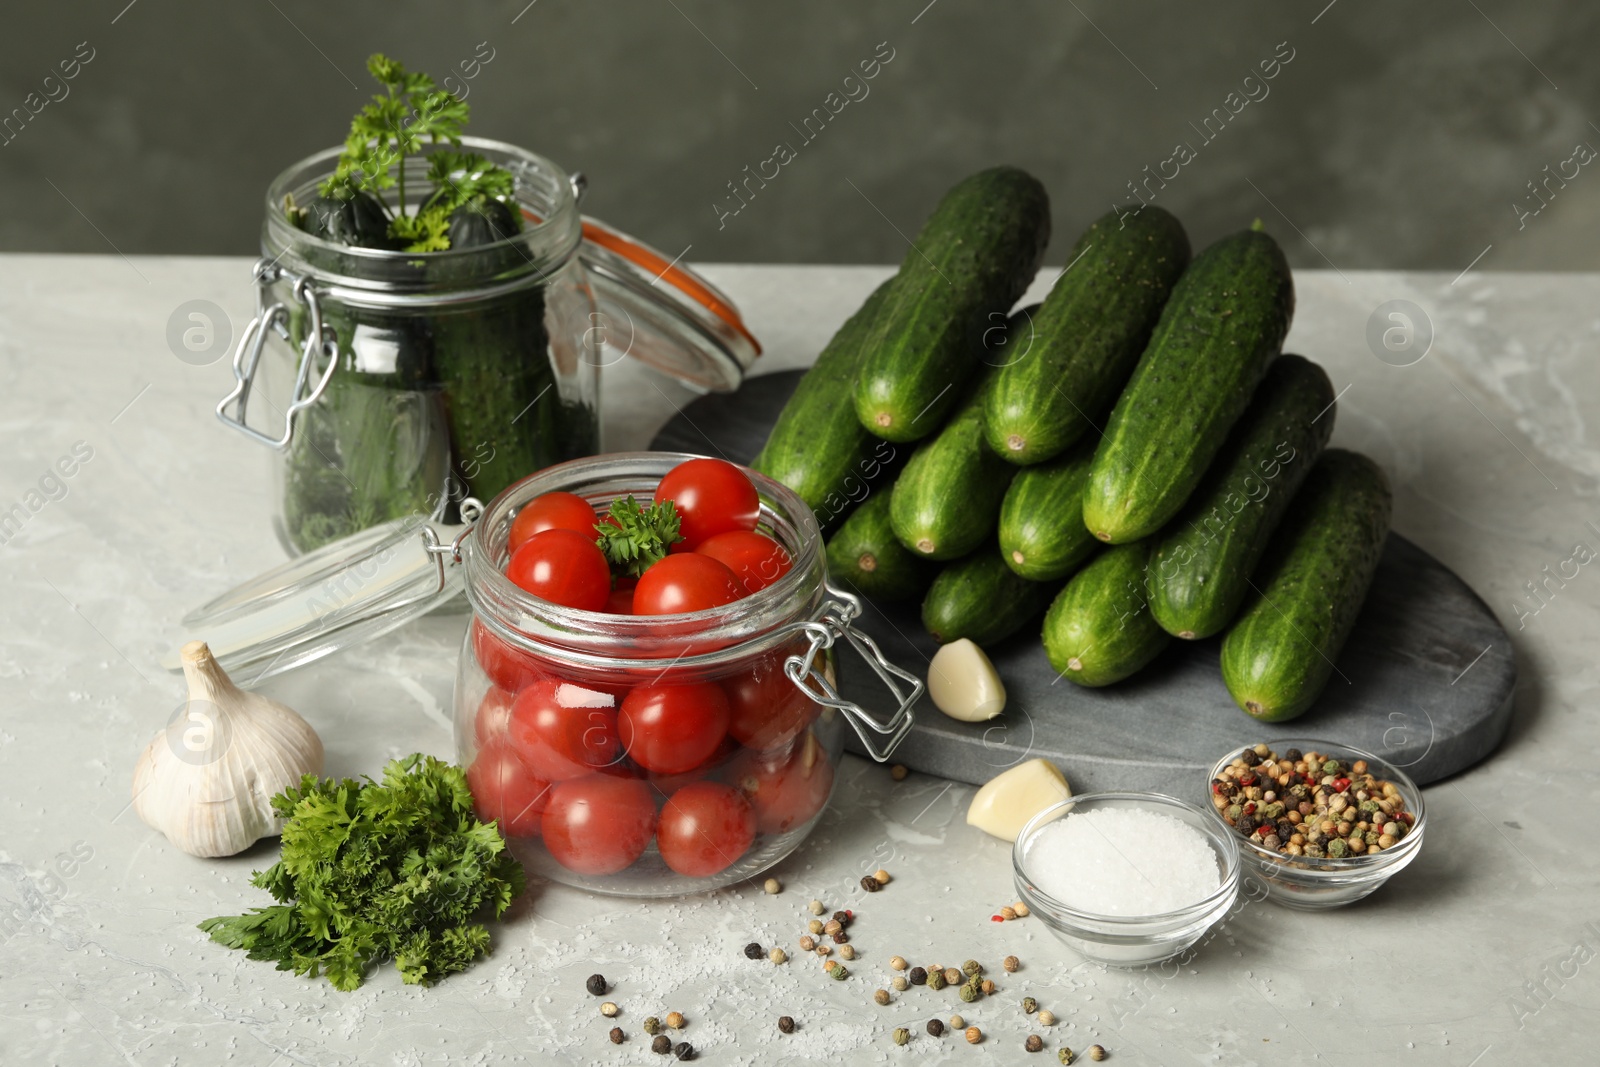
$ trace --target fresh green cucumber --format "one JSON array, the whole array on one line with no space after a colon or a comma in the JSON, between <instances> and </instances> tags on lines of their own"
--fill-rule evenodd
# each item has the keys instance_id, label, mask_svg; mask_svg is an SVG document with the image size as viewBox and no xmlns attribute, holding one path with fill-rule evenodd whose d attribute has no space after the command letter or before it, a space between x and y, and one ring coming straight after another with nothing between
<instances>
[{"instance_id":1,"label":"fresh green cucumber","mask_svg":"<svg viewBox=\"0 0 1600 1067\"><path fill-rule=\"evenodd\" d=\"M1223 630L1236 614L1249 589L1249 579L1302 482L1325 448L1333 427L1335 393L1325 372L1316 364L1297 355L1284 355L1274 362L1246 412L1188 507L1157 542L1148 579L1154 618L1169 632L1183 639L1204 638Z\"/></svg>"},{"instance_id":2,"label":"fresh green cucumber","mask_svg":"<svg viewBox=\"0 0 1600 1067\"><path fill-rule=\"evenodd\" d=\"M866 343L886 303L893 278L876 288L822 350L785 405L752 467L793 489L816 514L823 529L836 525L892 463L896 449L867 433L855 416L852 398Z\"/></svg>"},{"instance_id":3,"label":"fresh green cucumber","mask_svg":"<svg viewBox=\"0 0 1600 1067\"><path fill-rule=\"evenodd\" d=\"M986 404L986 437L992 449L1013 463L1027 465L1049 460L1101 426L1140 357L1173 286L1190 260L1190 244L1179 221L1160 207L1147 206L1127 219L1114 211L1091 224L1067 256L1068 268L1059 276L1026 335L1019 339Z\"/></svg>"},{"instance_id":4,"label":"fresh green cucumber","mask_svg":"<svg viewBox=\"0 0 1600 1067\"><path fill-rule=\"evenodd\" d=\"M1015 475L1002 502L999 519L999 547L1003 559L1017 575L1037 582L1066 578L1092 556L1100 544L1082 522L1082 497L1094 449L1078 448L1048 463L1024 468Z\"/></svg>"},{"instance_id":5,"label":"fresh green cucumber","mask_svg":"<svg viewBox=\"0 0 1600 1067\"><path fill-rule=\"evenodd\" d=\"M917 448L895 481L891 492L890 517L895 534L906 547L927 559L950 560L966 555L993 538L1000 506L1016 468L993 453L983 441L983 387L972 393L936 437Z\"/></svg>"},{"instance_id":6,"label":"fresh green cucumber","mask_svg":"<svg viewBox=\"0 0 1600 1067\"><path fill-rule=\"evenodd\" d=\"M1034 278L1050 232L1048 196L1038 180L1016 167L1000 166L979 172L952 187L919 232L900 268L897 284L869 344L854 396L856 413L862 425L877 436L896 442L921 440L939 428L945 416L966 393L966 384L982 364L982 332L993 323L990 314L1005 315Z\"/></svg>"},{"instance_id":7,"label":"fresh green cucumber","mask_svg":"<svg viewBox=\"0 0 1600 1067\"><path fill-rule=\"evenodd\" d=\"M1153 534L1183 507L1246 406L1287 332L1294 304L1292 278L1281 249L1266 233L1253 229L1221 239L1201 253L1176 284L1149 343L1111 415L1097 450L1084 500L1084 521L1099 539L1117 544Z\"/></svg>"},{"instance_id":8,"label":"fresh green cucumber","mask_svg":"<svg viewBox=\"0 0 1600 1067\"><path fill-rule=\"evenodd\" d=\"M1382 470L1366 456L1334 448L1325 452L1296 496L1291 516L1278 531L1253 583L1258 587L1223 640L1221 654L1222 677L1238 706L1261 721L1283 722L1301 715L1313 704L1335 670L1334 663L1360 611L1383 550L1390 524L1391 493Z\"/></svg>"},{"instance_id":9,"label":"fresh green cucumber","mask_svg":"<svg viewBox=\"0 0 1600 1067\"><path fill-rule=\"evenodd\" d=\"M1026 580L1014 574L991 544L943 568L933 582L922 605L922 621L926 630L942 644L965 637L982 646L995 645L1024 627L1048 605L1056 585Z\"/></svg>"},{"instance_id":10,"label":"fresh green cucumber","mask_svg":"<svg viewBox=\"0 0 1600 1067\"><path fill-rule=\"evenodd\" d=\"M1153 620L1145 594L1145 572L1151 549L1147 541L1113 547L1094 559L1068 582L1050 605L1043 626L1043 645L1051 663L1061 676L1081 686L1098 687L1120 681L1142 668L1157 656L1172 638Z\"/></svg>"},{"instance_id":11,"label":"fresh green cucumber","mask_svg":"<svg viewBox=\"0 0 1600 1067\"><path fill-rule=\"evenodd\" d=\"M827 542L826 553L830 579L839 579L866 596L882 600L905 600L919 596L929 587L937 567L904 547L894 535L889 519L890 491L885 487L873 493L850 515Z\"/></svg>"}]
</instances>

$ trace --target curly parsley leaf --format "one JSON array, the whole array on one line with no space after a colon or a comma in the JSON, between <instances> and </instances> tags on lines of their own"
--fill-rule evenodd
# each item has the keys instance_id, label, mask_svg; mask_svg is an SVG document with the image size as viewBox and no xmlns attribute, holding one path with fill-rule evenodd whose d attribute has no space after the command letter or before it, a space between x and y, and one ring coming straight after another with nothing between
<instances>
[{"instance_id":1,"label":"curly parsley leaf","mask_svg":"<svg viewBox=\"0 0 1600 1067\"><path fill-rule=\"evenodd\" d=\"M245 950L249 959L274 961L279 969L310 977L323 976L339 990L354 990L377 964L392 959L406 984L428 985L464 969L489 951L489 931L474 918L486 910L499 918L524 887L524 872L509 854L495 825L477 820L462 770L420 753L387 764L381 782L304 777L299 785L273 797L274 812L285 818L280 862L253 875L252 882L279 902L241 915L207 919L198 926L220 945Z\"/></svg>"},{"instance_id":2,"label":"curly parsley leaf","mask_svg":"<svg viewBox=\"0 0 1600 1067\"><path fill-rule=\"evenodd\" d=\"M643 507L630 495L612 502L608 513L612 522L597 523L597 543L615 572L639 577L653 564L667 555L670 546L684 539L680 533L680 520L673 502L669 500Z\"/></svg>"}]
</instances>

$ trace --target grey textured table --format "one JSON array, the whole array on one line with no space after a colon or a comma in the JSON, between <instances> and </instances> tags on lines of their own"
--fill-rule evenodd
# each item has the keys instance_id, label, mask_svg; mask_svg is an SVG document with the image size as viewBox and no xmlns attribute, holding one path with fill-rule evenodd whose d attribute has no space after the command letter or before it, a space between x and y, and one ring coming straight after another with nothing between
<instances>
[{"instance_id":1,"label":"grey textured table","mask_svg":"<svg viewBox=\"0 0 1600 1067\"><path fill-rule=\"evenodd\" d=\"M496 933L493 957L434 989L403 988L391 969L350 995L279 972L208 943L192 924L263 901L246 879L276 853L268 843L226 861L180 855L126 808L134 757L182 699L180 684L156 666L184 610L282 558L268 527L267 455L217 425L210 411L229 377L224 362L195 367L173 357L164 338L169 315L187 300L214 300L241 325L249 310L248 260L0 257L0 511L21 502L27 517L0 548L0 1062L50 1064L465 1064L653 1061L638 1025L645 1015L682 1010L702 1063L1015 1061L1026 1029L1015 999L1031 994L1060 1017L1046 1046L1104 1044L1119 1063L1365 1062L1448 1066L1589 1062L1600 1003L1600 855L1591 846L1600 727L1592 712L1600 585L1571 559L1575 543L1600 546L1600 448L1585 436L1600 413L1595 276L1302 273L1292 347L1324 362L1342 393L1336 443L1375 455L1396 481L1396 529L1453 568L1489 602L1513 636L1521 679L1510 737L1485 764L1427 790L1430 831L1418 862L1372 899L1338 913L1310 915L1246 906L1183 966L1129 975L1084 964L1031 920L993 925L988 915L1013 897L1008 849L963 824L970 788L919 775L895 784L880 766L847 760L833 807L809 844L780 867L781 896L748 885L703 897L640 905L537 885ZM323 733L330 773L375 773L385 758L418 749L449 756L447 716L460 615L434 615L381 641L268 684ZM760 371L802 366L883 272L872 269L722 267L707 272L739 301L767 347ZM882 1009L870 1001L894 952L925 960L1024 958L1001 995L963 1012L989 1035L980 1046L926 1037L919 1023L956 1006L949 995L913 990ZM856 975L836 984L800 958L778 968L743 959L745 941L792 944L809 897L858 910ZM642 447L688 393L626 365L606 381L609 446ZM1366 338L1370 313L1393 298L1427 308L1437 337L1423 361L1401 368L1374 358ZM614 981L628 1043L615 1048L581 980L597 969ZM897 878L869 899L854 882L880 864ZM39 482L80 441L72 477ZM889 1031L916 1025L910 1049L894 1048ZM777 1034L777 1014L801 1020L796 1035Z\"/></svg>"}]
</instances>

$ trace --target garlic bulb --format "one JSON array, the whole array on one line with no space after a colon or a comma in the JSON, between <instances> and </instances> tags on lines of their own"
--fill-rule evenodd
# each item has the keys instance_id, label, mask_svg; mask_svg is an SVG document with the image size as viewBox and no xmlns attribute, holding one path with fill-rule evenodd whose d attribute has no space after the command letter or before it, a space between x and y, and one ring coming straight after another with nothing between
<instances>
[{"instance_id":1,"label":"garlic bulb","mask_svg":"<svg viewBox=\"0 0 1600 1067\"><path fill-rule=\"evenodd\" d=\"M181 714L150 742L134 770L133 807L143 821L184 851L201 858L235 855L261 838L281 832L281 823L271 811L270 797L299 782L304 773L321 774L324 757L322 742L310 725L295 711L261 695L239 689L218 663L205 642L193 641L181 648L181 662L189 695Z\"/></svg>"}]
</instances>

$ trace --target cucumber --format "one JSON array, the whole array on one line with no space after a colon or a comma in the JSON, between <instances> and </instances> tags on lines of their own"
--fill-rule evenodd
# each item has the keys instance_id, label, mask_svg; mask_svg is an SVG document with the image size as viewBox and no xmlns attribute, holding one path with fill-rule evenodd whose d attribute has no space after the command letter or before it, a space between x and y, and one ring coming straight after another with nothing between
<instances>
[{"instance_id":1,"label":"cucumber","mask_svg":"<svg viewBox=\"0 0 1600 1067\"><path fill-rule=\"evenodd\" d=\"M1252 402L1188 508L1157 542L1148 578L1154 618L1169 632L1184 639L1203 638L1219 632L1234 618L1249 589L1249 579L1301 484L1324 449L1333 429L1335 393L1325 372L1316 364L1297 355L1284 355L1274 362Z\"/></svg>"},{"instance_id":2,"label":"cucumber","mask_svg":"<svg viewBox=\"0 0 1600 1067\"><path fill-rule=\"evenodd\" d=\"M1048 608L1043 627L1043 644L1049 660L1061 676L1081 686L1098 687L1120 681L1146 666L1172 639L1153 619L1145 595L1145 571L1151 549L1147 541L1113 547L1098 556L1068 582Z\"/></svg>"},{"instance_id":3,"label":"cucumber","mask_svg":"<svg viewBox=\"0 0 1600 1067\"><path fill-rule=\"evenodd\" d=\"M1067 256L1068 268L1059 276L1012 361L1003 367L986 407L986 436L991 448L1013 463L1029 466L1059 455L1091 431L1098 431L1141 355L1170 292L1190 259L1190 244L1179 221L1160 207L1147 206L1123 222L1115 210L1091 224Z\"/></svg>"},{"instance_id":4,"label":"cucumber","mask_svg":"<svg viewBox=\"0 0 1600 1067\"><path fill-rule=\"evenodd\" d=\"M1358 615L1383 550L1390 523L1391 494L1383 471L1366 456L1331 448L1313 468L1295 501L1291 516L1278 531L1254 581L1257 588L1222 642L1221 663L1224 682L1239 707L1260 721L1283 722L1301 715L1313 704L1334 671L1334 663Z\"/></svg>"},{"instance_id":5,"label":"cucumber","mask_svg":"<svg viewBox=\"0 0 1600 1067\"><path fill-rule=\"evenodd\" d=\"M1084 500L1084 521L1103 542L1124 543L1152 535L1182 508L1246 406L1286 335L1294 304L1290 269L1275 240L1254 228L1220 240L1201 253L1176 284L1149 343L1111 415L1097 450Z\"/></svg>"},{"instance_id":6,"label":"cucumber","mask_svg":"<svg viewBox=\"0 0 1600 1067\"><path fill-rule=\"evenodd\" d=\"M843 523L827 543L826 551L829 576L841 580L868 597L886 601L910 599L919 596L928 588L936 570L934 565L907 549L896 539L889 521L889 490L881 488L868 497Z\"/></svg>"},{"instance_id":7,"label":"cucumber","mask_svg":"<svg viewBox=\"0 0 1600 1067\"><path fill-rule=\"evenodd\" d=\"M1082 523L1082 495L1094 449L1080 447L1047 464L1024 468L1015 475L1003 499L999 519L999 545L1002 558L1017 575L1035 581L1046 581L1066 578L1094 554L1100 543Z\"/></svg>"},{"instance_id":8,"label":"cucumber","mask_svg":"<svg viewBox=\"0 0 1600 1067\"><path fill-rule=\"evenodd\" d=\"M942 644L965 637L982 646L991 646L1016 633L1046 608L1056 585L1030 581L1013 574L992 544L943 568L931 585L922 606L922 621L926 630Z\"/></svg>"},{"instance_id":9,"label":"cucumber","mask_svg":"<svg viewBox=\"0 0 1600 1067\"><path fill-rule=\"evenodd\" d=\"M815 513L823 529L836 525L891 464L896 450L865 431L856 418L852 404L854 385L868 338L886 302L893 278L874 289L862 306L839 329L801 380L785 405L752 467L794 490Z\"/></svg>"},{"instance_id":10,"label":"cucumber","mask_svg":"<svg viewBox=\"0 0 1600 1067\"><path fill-rule=\"evenodd\" d=\"M1005 315L1029 285L1038 268L1050 231L1048 197L1039 181L1016 167L1002 166L979 172L952 187L923 226L901 266L897 284L869 344L854 396L856 413L862 425L877 436L897 442L917 441L932 434L966 392L966 384L982 363L982 332L992 324L991 314Z\"/></svg>"},{"instance_id":11,"label":"cucumber","mask_svg":"<svg viewBox=\"0 0 1600 1067\"><path fill-rule=\"evenodd\" d=\"M1002 499L1017 468L996 456L983 441L983 387L973 392L936 437L918 447L896 479L891 492L890 519L895 534L906 547L927 559L952 560L968 554L993 538Z\"/></svg>"}]
</instances>

